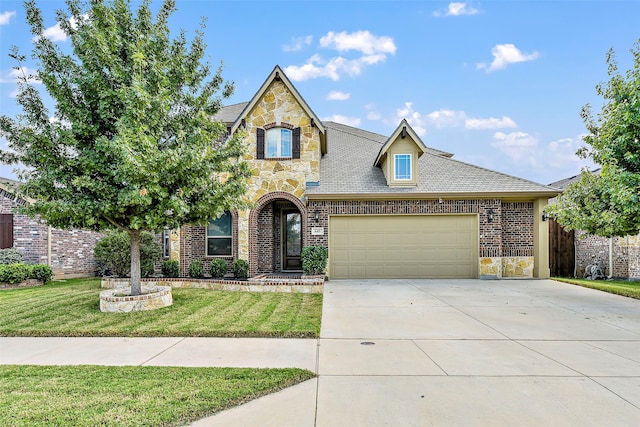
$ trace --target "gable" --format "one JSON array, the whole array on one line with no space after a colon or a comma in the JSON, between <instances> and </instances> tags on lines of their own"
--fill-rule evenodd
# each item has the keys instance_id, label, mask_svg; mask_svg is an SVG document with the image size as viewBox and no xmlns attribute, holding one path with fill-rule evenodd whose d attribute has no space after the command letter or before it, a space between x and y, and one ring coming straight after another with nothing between
<instances>
[{"instance_id":1,"label":"gable","mask_svg":"<svg viewBox=\"0 0 640 427\"><path fill-rule=\"evenodd\" d=\"M424 154L427 148L405 119L400 124L381 148L373 165L381 168L386 179L388 186L414 186L418 184L418 158Z\"/></svg>"}]
</instances>

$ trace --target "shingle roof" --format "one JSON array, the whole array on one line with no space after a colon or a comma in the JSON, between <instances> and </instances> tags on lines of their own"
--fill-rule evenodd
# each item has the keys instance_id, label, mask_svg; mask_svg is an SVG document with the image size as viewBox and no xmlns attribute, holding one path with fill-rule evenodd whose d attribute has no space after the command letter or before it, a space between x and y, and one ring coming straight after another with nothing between
<instances>
[{"instance_id":1,"label":"shingle roof","mask_svg":"<svg viewBox=\"0 0 640 427\"><path fill-rule=\"evenodd\" d=\"M565 190L569 185L581 180L582 174L581 172L580 174L567 178L549 184L549 186L562 190ZM600 168L596 169L590 172L598 174L600 172Z\"/></svg>"},{"instance_id":2,"label":"shingle roof","mask_svg":"<svg viewBox=\"0 0 640 427\"><path fill-rule=\"evenodd\" d=\"M235 104L223 107L214 118L225 123L230 124L234 123L244 109L248 104L248 102L241 103Z\"/></svg>"},{"instance_id":3,"label":"shingle roof","mask_svg":"<svg viewBox=\"0 0 640 427\"><path fill-rule=\"evenodd\" d=\"M366 194L373 195L392 194L396 195L418 193L427 195L450 194L458 194L533 193L543 196L550 196L559 193L554 188L462 162L446 157L447 153L427 147L426 153L418 159L419 181L417 186L409 187L389 187L381 169L372 164L387 137L334 122L323 122L327 129L328 153L322 157L320 164L320 181L318 186L309 186L306 193L311 197L315 195L331 195Z\"/></svg>"}]
</instances>

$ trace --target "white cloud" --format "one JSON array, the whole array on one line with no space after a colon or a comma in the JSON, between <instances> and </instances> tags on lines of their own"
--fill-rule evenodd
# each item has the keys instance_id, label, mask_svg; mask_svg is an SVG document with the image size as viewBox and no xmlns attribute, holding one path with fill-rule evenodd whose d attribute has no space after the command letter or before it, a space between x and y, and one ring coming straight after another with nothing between
<instances>
[{"instance_id":1,"label":"white cloud","mask_svg":"<svg viewBox=\"0 0 640 427\"><path fill-rule=\"evenodd\" d=\"M470 15L474 15L480 12L465 2L451 2L445 11L434 11L433 14L435 16L455 16Z\"/></svg>"},{"instance_id":2,"label":"white cloud","mask_svg":"<svg viewBox=\"0 0 640 427\"><path fill-rule=\"evenodd\" d=\"M302 50L306 46L310 45L312 43L313 37L312 35L308 35L301 37L293 37L290 43L282 47L283 51L288 52L293 52Z\"/></svg>"},{"instance_id":3,"label":"white cloud","mask_svg":"<svg viewBox=\"0 0 640 427\"><path fill-rule=\"evenodd\" d=\"M37 77L37 70L34 70L27 67L22 66L17 68L12 69L11 71L4 75L0 76L0 83L16 83L18 79L24 75L30 78L28 79L29 83L39 84L42 82Z\"/></svg>"},{"instance_id":4,"label":"white cloud","mask_svg":"<svg viewBox=\"0 0 640 427\"><path fill-rule=\"evenodd\" d=\"M490 129L513 128L517 128L516 122L510 118L506 116L502 116L502 118L497 118L491 117L486 119L470 118L465 120L465 125L464 125L466 129Z\"/></svg>"},{"instance_id":5,"label":"white cloud","mask_svg":"<svg viewBox=\"0 0 640 427\"><path fill-rule=\"evenodd\" d=\"M537 153L538 139L526 133L517 131L509 133L495 132L491 146L499 150L513 162L536 167L538 163Z\"/></svg>"},{"instance_id":6,"label":"white cloud","mask_svg":"<svg viewBox=\"0 0 640 427\"><path fill-rule=\"evenodd\" d=\"M343 32L337 33L330 31L320 39L320 47L334 49L340 52L352 50L360 51L363 55L374 55L379 53L390 54L395 54L397 48L392 38L385 36L378 37L372 34L368 31L359 31L352 33Z\"/></svg>"},{"instance_id":7,"label":"white cloud","mask_svg":"<svg viewBox=\"0 0 640 427\"><path fill-rule=\"evenodd\" d=\"M15 16L17 12L13 11L5 11L7 12L0 13L0 25L5 25L9 23L11 17Z\"/></svg>"},{"instance_id":8,"label":"white cloud","mask_svg":"<svg viewBox=\"0 0 640 427\"><path fill-rule=\"evenodd\" d=\"M41 35L41 36L49 39L54 42L57 41L66 41L67 37L66 33L64 32L59 23L51 27L46 28ZM76 29L78 23L76 19L72 17L69 21L70 24L73 29ZM82 17L84 21L88 20L89 16L85 13ZM34 40L38 37L36 36Z\"/></svg>"},{"instance_id":9,"label":"white cloud","mask_svg":"<svg viewBox=\"0 0 640 427\"><path fill-rule=\"evenodd\" d=\"M466 114L462 111L456 111L444 109L434 111L426 115L427 119L431 122L431 124L437 128L454 127L461 126L464 121Z\"/></svg>"},{"instance_id":10,"label":"white cloud","mask_svg":"<svg viewBox=\"0 0 640 427\"><path fill-rule=\"evenodd\" d=\"M477 69L484 69L488 72L504 69L510 64L534 60L539 57L539 53L535 51L529 54L524 54L512 44L500 44L502 45L497 45L492 48L492 54L494 58L493 62L489 66L485 63L477 63Z\"/></svg>"},{"instance_id":11,"label":"white cloud","mask_svg":"<svg viewBox=\"0 0 640 427\"><path fill-rule=\"evenodd\" d=\"M304 65L291 65L283 69L290 78L295 81L301 81L314 78L326 77L336 81L343 75L355 76L360 75L364 67L377 64L384 61L388 54L395 54L397 49L392 38L384 36L376 36L367 31L360 31L352 33L341 32L337 33L331 31L320 39L320 47L335 50L344 54L345 56L338 55L326 60L318 54L311 56ZM345 57L351 51L356 51L361 55L354 58Z\"/></svg>"},{"instance_id":12,"label":"white cloud","mask_svg":"<svg viewBox=\"0 0 640 427\"><path fill-rule=\"evenodd\" d=\"M350 98L350 94L339 91L331 91L327 96L326 100L342 101L347 100Z\"/></svg>"},{"instance_id":13,"label":"white cloud","mask_svg":"<svg viewBox=\"0 0 640 427\"><path fill-rule=\"evenodd\" d=\"M331 121L341 123L350 126L354 127L358 127L360 125L361 119L356 117L350 117L342 115L336 114L333 115L328 117L325 117L321 119L324 121Z\"/></svg>"},{"instance_id":14,"label":"white cloud","mask_svg":"<svg viewBox=\"0 0 640 427\"><path fill-rule=\"evenodd\" d=\"M368 120L372 121L376 121L380 120L382 116L381 115L380 113L373 111L369 111L366 116Z\"/></svg>"}]
</instances>

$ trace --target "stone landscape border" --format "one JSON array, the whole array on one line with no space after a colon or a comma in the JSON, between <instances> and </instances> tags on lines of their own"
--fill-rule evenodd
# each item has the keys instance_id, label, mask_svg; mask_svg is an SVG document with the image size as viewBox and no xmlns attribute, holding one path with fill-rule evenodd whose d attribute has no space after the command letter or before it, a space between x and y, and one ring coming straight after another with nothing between
<instances>
[{"instance_id":1,"label":"stone landscape border","mask_svg":"<svg viewBox=\"0 0 640 427\"><path fill-rule=\"evenodd\" d=\"M294 293L323 293L325 276L289 276L259 275L245 281L241 280L211 279L176 278L146 278L142 279L142 284L146 286L167 286L173 288L192 288L218 290L248 292L271 292ZM102 279L101 286L108 289L128 287L130 282L129 278L112 278L106 277Z\"/></svg>"},{"instance_id":2,"label":"stone landscape border","mask_svg":"<svg viewBox=\"0 0 640 427\"><path fill-rule=\"evenodd\" d=\"M167 286L146 285L141 287L142 294L133 296L129 295L131 291L130 283L128 281L126 285L117 287L100 292L100 311L112 313L125 313L133 311L139 311L152 310L165 307L172 305L172 300L171 287Z\"/></svg>"}]
</instances>

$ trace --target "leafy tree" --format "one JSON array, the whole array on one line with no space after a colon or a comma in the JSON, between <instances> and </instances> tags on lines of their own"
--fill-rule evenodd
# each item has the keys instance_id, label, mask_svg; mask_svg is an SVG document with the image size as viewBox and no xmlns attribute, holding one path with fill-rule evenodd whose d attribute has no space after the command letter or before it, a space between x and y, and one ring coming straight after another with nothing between
<instances>
[{"instance_id":1,"label":"leafy tree","mask_svg":"<svg viewBox=\"0 0 640 427\"><path fill-rule=\"evenodd\" d=\"M584 139L587 145L577 153L585 158L589 157L603 168L598 175L584 171L580 181L569 186L563 194L559 196L556 204L549 207L550 213L567 229L578 229L605 237L621 236L640 233L640 38L631 51L634 59L634 67L626 72L626 76L620 75L614 53L611 49L606 58L610 81L596 85L596 92L606 100L601 111L595 119L592 114L590 104L583 107L581 115L589 133Z\"/></svg>"},{"instance_id":2,"label":"leafy tree","mask_svg":"<svg viewBox=\"0 0 640 427\"><path fill-rule=\"evenodd\" d=\"M57 106L52 116L26 74L20 79L17 100L24 112L18 118L0 117L0 129L11 149L0 154L4 162L24 166L18 177L26 183L20 190L36 201L24 209L30 215L39 214L55 227L100 230L115 228L126 231L130 235L132 295L140 293L140 233L188 223L204 223L208 217L217 217L226 210L246 208L247 204L243 196L250 171L241 157L245 149L241 134L226 138L224 125L211 119L233 91L233 83L223 82L220 66L213 74L210 64L204 60L203 23L190 42L183 31L171 39L168 21L175 8L175 0L164 0L154 19L149 0L143 1L134 15L128 0L92 0L88 6L80 0L67 0L67 11L57 11L57 21L70 39L74 53L68 54L42 35L44 28L41 13L33 0L25 2L28 22L35 37L32 57L39 62L37 76ZM20 65L26 58L14 47L10 55Z\"/></svg>"}]
</instances>

